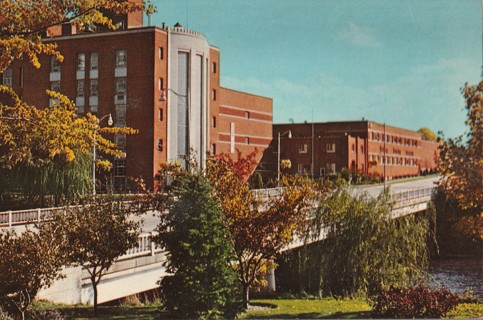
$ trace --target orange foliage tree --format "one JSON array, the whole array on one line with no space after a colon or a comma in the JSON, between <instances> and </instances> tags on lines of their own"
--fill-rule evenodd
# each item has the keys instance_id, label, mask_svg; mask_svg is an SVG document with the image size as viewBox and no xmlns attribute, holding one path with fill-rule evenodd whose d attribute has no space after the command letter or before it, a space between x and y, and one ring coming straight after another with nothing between
<instances>
[{"instance_id":1,"label":"orange foliage tree","mask_svg":"<svg viewBox=\"0 0 483 320\"><path fill-rule=\"evenodd\" d=\"M264 284L263 276L271 268L270 263L280 251L292 241L297 233L301 234L306 230L307 212L315 195L315 184L307 178L300 176L283 176L278 194L264 199L254 194L247 182L248 178L256 164L254 152L243 158L238 151L237 159L233 159L227 154L212 156L207 162L207 175L215 189L216 196L220 201L224 214L226 223L231 234L237 260L235 264L239 280L243 288L243 298L244 306L248 307L250 287L257 284Z\"/></svg>"},{"instance_id":2,"label":"orange foliage tree","mask_svg":"<svg viewBox=\"0 0 483 320\"><path fill-rule=\"evenodd\" d=\"M440 184L445 194L457 201L460 208L464 210L475 210L481 215L483 202L483 123L482 113L483 105L483 80L477 85L473 86L468 84L461 90L466 100L467 119L465 123L469 128L465 141L463 136L460 136L455 139L441 140L440 151L438 162L439 169L443 176Z\"/></svg>"}]
</instances>

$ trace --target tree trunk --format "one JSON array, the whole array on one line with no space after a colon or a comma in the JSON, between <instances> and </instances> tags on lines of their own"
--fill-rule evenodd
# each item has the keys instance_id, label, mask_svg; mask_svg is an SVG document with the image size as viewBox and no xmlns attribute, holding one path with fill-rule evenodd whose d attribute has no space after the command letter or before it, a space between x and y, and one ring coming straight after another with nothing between
<instances>
[{"instance_id":1,"label":"tree trunk","mask_svg":"<svg viewBox=\"0 0 483 320\"><path fill-rule=\"evenodd\" d=\"M243 306L245 310L248 309L249 299L249 285L247 284L243 284Z\"/></svg>"},{"instance_id":2,"label":"tree trunk","mask_svg":"<svg viewBox=\"0 0 483 320\"><path fill-rule=\"evenodd\" d=\"M98 302L98 298L97 283L94 275L92 278L91 276L91 281L93 289L94 297L94 312L97 316Z\"/></svg>"}]
</instances>

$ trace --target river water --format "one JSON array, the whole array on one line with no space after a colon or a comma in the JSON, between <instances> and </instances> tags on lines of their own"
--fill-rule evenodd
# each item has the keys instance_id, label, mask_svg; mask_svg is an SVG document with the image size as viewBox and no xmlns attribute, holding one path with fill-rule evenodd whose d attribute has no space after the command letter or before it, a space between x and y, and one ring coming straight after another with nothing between
<instances>
[{"instance_id":1,"label":"river water","mask_svg":"<svg viewBox=\"0 0 483 320\"><path fill-rule=\"evenodd\" d=\"M454 259L432 260L430 264L430 272L433 283L442 285L453 292L460 294L463 294L467 289L472 290L475 296L483 300L483 258L479 259L475 257L470 259Z\"/></svg>"}]
</instances>

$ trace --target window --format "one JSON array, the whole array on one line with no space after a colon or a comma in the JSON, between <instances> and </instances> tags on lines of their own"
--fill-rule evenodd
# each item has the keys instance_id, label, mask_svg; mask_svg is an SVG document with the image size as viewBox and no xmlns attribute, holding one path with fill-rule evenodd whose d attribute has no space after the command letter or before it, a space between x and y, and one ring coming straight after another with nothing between
<instances>
[{"instance_id":1,"label":"window","mask_svg":"<svg viewBox=\"0 0 483 320\"><path fill-rule=\"evenodd\" d=\"M250 112L249 111L245 111L245 118L249 119L250 117Z\"/></svg>"},{"instance_id":2,"label":"window","mask_svg":"<svg viewBox=\"0 0 483 320\"><path fill-rule=\"evenodd\" d=\"M90 96L98 96L98 81L97 79L94 79L90 80Z\"/></svg>"},{"instance_id":3,"label":"window","mask_svg":"<svg viewBox=\"0 0 483 320\"><path fill-rule=\"evenodd\" d=\"M376 133L376 140L379 141L379 133Z\"/></svg>"},{"instance_id":4,"label":"window","mask_svg":"<svg viewBox=\"0 0 483 320\"><path fill-rule=\"evenodd\" d=\"M320 168L319 171L320 176L325 176L326 172L326 169L324 168Z\"/></svg>"},{"instance_id":5,"label":"window","mask_svg":"<svg viewBox=\"0 0 483 320\"><path fill-rule=\"evenodd\" d=\"M352 150L351 150L353 154L355 151L355 144L352 144Z\"/></svg>"},{"instance_id":6,"label":"window","mask_svg":"<svg viewBox=\"0 0 483 320\"><path fill-rule=\"evenodd\" d=\"M250 144L250 138L249 137L245 137L245 144Z\"/></svg>"},{"instance_id":7,"label":"window","mask_svg":"<svg viewBox=\"0 0 483 320\"><path fill-rule=\"evenodd\" d=\"M329 153L335 153L336 148L335 143L327 143L326 146L326 152Z\"/></svg>"},{"instance_id":8,"label":"window","mask_svg":"<svg viewBox=\"0 0 483 320\"><path fill-rule=\"evenodd\" d=\"M230 151L231 153L235 153L235 124L236 123L232 122L230 124Z\"/></svg>"},{"instance_id":9,"label":"window","mask_svg":"<svg viewBox=\"0 0 483 320\"><path fill-rule=\"evenodd\" d=\"M300 164L299 162L297 170L299 174L311 174L311 164Z\"/></svg>"},{"instance_id":10,"label":"window","mask_svg":"<svg viewBox=\"0 0 483 320\"><path fill-rule=\"evenodd\" d=\"M115 139L116 147L119 148L124 148L126 145L126 135L124 134L117 134L115 135Z\"/></svg>"},{"instance_id":11,"label":"window","mask_svg":"<svg viewBox=\"0 0 483 320\"><path fill-rule=\"evenodd\" d=\"M159 51L158 49L159 55L159 59L162 60L164 59L164 54L163 47L159 47Z\"/></svg>"},{"instance_id":12,"label":"window","mask_svg":"<svg viewBox=\"0 0 483 320\"><path fill-rule=\"evenodd\" d=\"M158 90L161 91L164 89L163 78L159 78L158 83Z\"/></svg>"},{"instance_id":13,"label":"window","mask_svg":"<svg viewBox=\"0 0 483 320\"><path fill-rule=\"evenodd\" d=\"M118 160L114 161L114 175L117 176L125 176L126 174L126 161L122 160Z\"/></svg>"},{"instance_id":14,"label":"window","mask_svg":"<svg viewBox=\"0 0 483 320\"><path fill-rule=\"evenodd\" d=\"M3 82L2 84L9 87L12 87L12 70L13 69L9 68L5 70L3 74Z\"/></svg>"},{"instance_id":15,"label":"window","mask_svg":"<svg viewBox=\"0 0 483 320\"><path fill-rule=\"evenodd\" d=\"M77 58L77 71L84 71L85 69L85 62L86 64L85 57L85 53L78 53Z\"/></svg>"},{"instance_id":16,"label":"window","mask_svg":"<svg viewBox=\"0 0 483 320\"><path fill-rule=\"evenodd\" d=\"M125 68L127 65L127 55L126 50L117 50L116 53L116 67L119 68Z\"/></svg>"},{"instance_id":17,"label":"window","mask_svg":"<svg viewBox=\"0 0 483 320\"><path fill-rule=\"evenodd\" d=\"M214 115L212 118L212 127L215 128L216 128L216 118Z\"/></svg>"},{"instance_id":18,"label":"window","mask_svg":"<svg viewBox=\"0 0 483 320\"><path fill-rule=\"evenodd\" d=\"M161 108L159 108L159 120L162 121L163 121L164 117L163 113L163 109Z\"/></svg>"},{"instance_id":19,"label":"window","mask_svg":"<svg viewBox=\"0 0 483 320\"><path fill-rule=\"evenodd\" d=\"M57 60L55 56L51 56L51 72L60 72L61 70L61 65L59 61Z\"/></svg>"},{"instance_id":20,"label":"window","mask_svg":"<svg viewBox=\"0 0 483 320\"><path fill-rule=\"evenodd\" d=\"M98 53L96 52L92 52L90 56L90 69L93 70L97 70L98 68Z\"/></svg>"},{"instance_id":21,"label":"window","mask_svg":"<svg viewBox=\"0 0 483 320\"><path fill-rule=\"evenodd\" d=\"M126 123L126 106L124 105L116 105L116 125L125 125Z\"/></svg>"},{"instance_id":22,"label":"window","mask_svg":"<svg viewBox=\"0 0 483 320\"><path fill-rule=\"evenodd\" d=\"M301 144L299 147L298 152L301 153L307 153L308 148L307 145L308 144Z\"/></svg>"},{"instance_id":23,"label":"window","mask_svg":"<svg viewBox=\"0 0 483 320\"><path fill-rule=\"evenodd\" d=\"M56 92L60 92L60 81L53 81L55 82L51 82L51 90Z\"/></svg>"},{"instance_id":24,"label":"window","mask_svg":"<svg viewBox=\"0 0 483 320\"><path fill-rule=\"evenodd\" d=\"M334 163L327 163L327 170L328 174L335 174L336 172L336 164Z\"/></svg>"},{"instance_id":25,"label":"window","mask_svg":"<svg viewBox=\"0 0 483 320\"><path fill-rule=\"evenodd\" d=\"M163 139L160 139L159 138L158 143L157 147L158 151L163 151Z\"/></svg>"},{"instance_id":26,"label":"window","mask_svg":"<svg viewBox=\"0 0 483 320\"><path fill-rule=\"evenodd\" d=\"M84 91L85 85L84 80L77 80L77 97L84 97Z\"/></svg>"},{"instance_id":27,"label":"window","mask_svg":"<svg viewBox=\"0 0 483 320\"><path fill-rule=\"evenodd\" d=\"M213 62L212 65L212 72L215 73L217 72L217 66L216 62Z\"/></svg>"},{"instance_id":28,"label":"window","mask_svg":"<svg viewBox=\"0 0 483 320\"><path fill-rule=\"evenodd\" d=\"M122 79L116 79L115 96L115 103L118 104L124 104L126 101L126 79L124 78Z\"/></svg>"},{"instance_id":29,"label":"window","mask_svg":"<svg viewBox=\"0 0 483 320\"><path fill-rule=\"evenodd\" d=\"M211 154L214 155L216 154L216 144L212 144L211 147Z\"/></svg>"},{"instance_id":30,"label":"window","mask_svg":"<svg viewBox=\"0 0 483 320\"><path fill-rule=\"evenodd\" d=\"M214 88L212 91L212 100L214 100L215 102L216 98L216 91Z\"/></svg>"}]
</instances>

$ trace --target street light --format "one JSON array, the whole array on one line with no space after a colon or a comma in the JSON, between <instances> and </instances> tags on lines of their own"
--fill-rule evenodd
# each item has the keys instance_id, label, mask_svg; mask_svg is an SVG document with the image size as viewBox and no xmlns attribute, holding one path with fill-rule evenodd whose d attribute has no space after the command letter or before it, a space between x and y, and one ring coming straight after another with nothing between
<instances>
[{"instance_id":1,"label":"street light","mask_svg":"<svg viewBox=\"0 0 483 320\"><path fill-rule=\"evenodd\" d=\"M386 125L384 121L384 142L383 146L384 150L383 167L383 171L384 185L384 191L386 188L386 163L387 159L386 150L386 143L387 139L386 134Z\"/></svg>"},{"instance_id":2,"label":"street light","mask_svg":"<svg viewBox=\"0 0 483 320\"><path fill-rule=\"evenodd\" d=\"M99 119L99 123L96 128L94 132L93 147L93 173L92 171L93 177L92 185L93 189L93 195L96 195L96 139L97 129L101 128L99 124L106 118L109 117L107 122L109 126L112 126L113 122L112 116L111 113L106 115Z\"/></svg>"},{"instance_id":3,"label":"street light","mask_svg":"<svg viewBox=\"0 0 483 320\"><path fill-rule=\"evenodd\" d=\"M165 89L162 89L161 91L161 95L159 100L164 102L167 101L166 91L168 90L173 93L177 96L179 97L188 98L188 96L186 95L182 95L173 90L169 88Z\"/></svg>"},{"instance_id":4,"label":"street light","mask_svg":"<svg viewBox=\"0 0 483 320\"><path fill-rule=\"evenodd\" d=\"M286 134L288 134L288 138L291 139L292 139L292 135L291 130L289 130L285 132L281 134L282 133L278 132L278 151L277 172L278 172L277 179L277 186L281 185L280 184L280 177L281 173L280 168L280 138Z\"/></svg>"}]
</instances>

